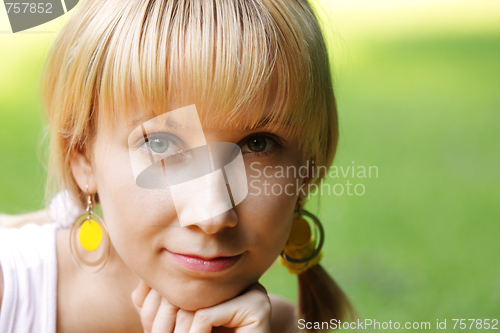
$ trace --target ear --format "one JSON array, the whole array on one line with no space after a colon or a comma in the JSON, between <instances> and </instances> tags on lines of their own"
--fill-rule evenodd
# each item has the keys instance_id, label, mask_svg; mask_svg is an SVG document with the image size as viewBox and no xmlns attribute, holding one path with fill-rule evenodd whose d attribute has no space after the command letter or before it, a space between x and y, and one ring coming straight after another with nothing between
<instances>
[{"instance_id":1,"label":"ear","mask_svg":"<svg viewBox=\"0 0 500 333\"><path fill-rule=\"evenodd\" d=\"M97 192L97 186L93 169L90 161L87 156L83 153L78 151L79 152L75 152L71 160L71 168L73 176L82 192L92 194Z\"/></svg>"}]
</instances>

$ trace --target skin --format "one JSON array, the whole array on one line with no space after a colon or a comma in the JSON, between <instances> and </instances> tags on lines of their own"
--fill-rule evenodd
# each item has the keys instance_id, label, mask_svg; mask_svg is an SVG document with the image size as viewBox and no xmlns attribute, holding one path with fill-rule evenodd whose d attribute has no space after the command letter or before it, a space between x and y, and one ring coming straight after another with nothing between
<instances>
[{"instance_id":1,"label":"skin","mask_svg":"<svg viewBox=\"0 0 500 333\"><path fill-rule=\"evenodd\" d=\"M240 297L245 297L261 276L274 262L284 247L290 231L297 195L249 195L238 205L229 211L214 218L181 227L169 191L144 189L136 186L130 165L128 139L131 129L125 120L115 122L116 127L98 131L94 146L89 151L76 153L72 161L72 172L81 190L99 194L103 215L112 244L111 256L103 270L96 274L90 275L80 272L72 262L68 252L68 230L61 230L57 236L59 278L58 289L58 332L121 331L143 332L144 318L139 317L141 300L135 302L135 308L130 299L132 291L139 289L142 284L147 286L172 307L193 314L200 309L215 308L229 301L236 302ZM288 191L297 194L295 178L276 178L266 179L249 169L250 162L259 162L258 168L282 166L293 166L298 168L306 162L298 148L298 138L285 138L278 127L272 130L264 128L249 130L228 127L208 128L203 127L207 141L232 142L240 145L244 157L248 179L266 181L271 186L275 184L283 187L289 184ZM238 263L225 271L213 273L194 272L178 265L166 254L165 249L178 253L205 256L221 254L225 256L242 255ZM283 327L294 321L294 307L288 302L273 296L269 299L273 306L272 317L273 332L292 331ZM257 133L268 133L279 139L282 145L266 155L254 153L245 143L249 136ZM261 290L250 300L257 300L267 292ZM249 308L259 308L258 302L248 304ZM306 184L310 179L300 179L298 185ZM266 140L266 147L272 146L272 142ZM142 301L148 296L143 294ZM74 313L81 314L75 318ZM96 319L89 322L88 318Z\"/></svg>"}]
</instances>

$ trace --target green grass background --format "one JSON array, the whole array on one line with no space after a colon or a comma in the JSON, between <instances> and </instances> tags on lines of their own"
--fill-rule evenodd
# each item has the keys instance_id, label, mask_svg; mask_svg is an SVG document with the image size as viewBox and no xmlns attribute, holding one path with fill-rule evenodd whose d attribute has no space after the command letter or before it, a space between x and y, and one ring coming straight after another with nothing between
<instances>
[{"instance_id":1,"label":"green grass background","mask_svg":"<svg viewBox=\"0 0 500 333\"><path fill-rule=\"evenodd\" d=\"M378 166L378 176L367 179L354 177L328 179L329 184L361 183L366 187L363 196L325 194L313 197L307 208L318 215L325 225L327 236L323 264L347 292L361 317L384 321L430 321L434 332L436 319L448 321L448 330L452 329L452 318L500 318L500 7L497 1L437 1L403 2L323 1L326 33L332 58L340 121L340 142L335 166ZM0 7L0 211L15 214L42 208L45 181L43 131L43 123L37 98L37 82L40 69L51 42L64 21L56 20L25 33L11 34L4 10ZM287 274L284 268L276 264L261 280L268 290L296 301L296 277Z\"/></svg>"}]
</instances>

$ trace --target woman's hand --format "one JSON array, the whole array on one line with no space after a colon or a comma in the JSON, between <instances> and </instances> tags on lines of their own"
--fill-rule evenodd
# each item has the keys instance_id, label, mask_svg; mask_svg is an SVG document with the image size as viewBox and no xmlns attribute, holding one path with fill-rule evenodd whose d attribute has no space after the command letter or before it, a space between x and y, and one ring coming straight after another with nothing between
<instances>
[{"instance_id":1,"label":"woman's hand","mask_svg":"<svg viewBox=\"0 0 500 333\"><path fill-rule=\"evenodd\" d=\"M213 327L222 326L229 328L233 328L235 333L271 333L271 303L264 287L260 283L255 283L248 288L239 296L209 308L205 308L194 312L180 309L171 304L142 281L132 294L132 299L135 306L140 315L143 327L148 333L211 333Z\"/></svg>"},{"instance_id":2,"label":"woman's hand","mask_svg":"<svg viewBox=\"0 0 500 333\"><path fill-rule=\"evenodd\" d=\"M132 301L141 318L142 325L146 332L155 333L169 333L174 332L174 330L176 319L179 309L168 302L165 298L161 297L158 293L141 280L137 288L132 293Z\"/></svg>"}]
</instances>

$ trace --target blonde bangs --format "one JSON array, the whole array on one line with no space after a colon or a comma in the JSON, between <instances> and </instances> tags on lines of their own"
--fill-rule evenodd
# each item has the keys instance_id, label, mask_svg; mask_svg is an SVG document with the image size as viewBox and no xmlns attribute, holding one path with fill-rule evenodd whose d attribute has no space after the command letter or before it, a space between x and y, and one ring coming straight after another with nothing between
<instances>
[{"instance_id":1,"label":"blonde bangs","mask_svg":"<svg viewBox=\"0 0 500 333\"><path fill-rule=\"evenodd\" d=\"M320 133L321 120L312 115L315 103L325 100L324 96L314 96L318 89L313 89L315 74L311 63L315 58L307 44L313 41L315 31L303 31L303 35L296 36L298 26L305 30L311 20L270 1L264 6L256 1L237 2L231 1L194 0L190 1L173 1L139 2L122 15L110 39L102 74L98 104L106 112L100 111L100 115L112 124L119 113L129 118L131 96L137 96L141 106L141 110L151 117L188 104L196 104L203 123L206 127L226 125L251 128L255 127L266 113L269 127L286 124L287 135L297 135L304 126L313 133Z\"/></svg>"},{"instance_id":2,"label":"blonde bangs","mask_svg":"<svg viewBox=\"0 0 500 333\"><path fill-rule=\"evenodd\" d=\"M317 20L309 5L304 1L253 0L241 1L191 0L153 1L109 0L95 1L86 0L82 3L56 41L47 62L43 85L48 116L53 135L51 139L52 150L65 155L66 172L69 168L69 157L74 149L80 149L94 137L98 126L112 126L120 116L127 120L141 112L149 118L188 104L196 104L203 126L255 128L264 120L268 128L281 127L287 136L300 136L301 149L323 166L331 163L335 152L337 123L327 52ZM139 110L134 109L134 99L141 106Z\"/></svg>"}]
</instances>

